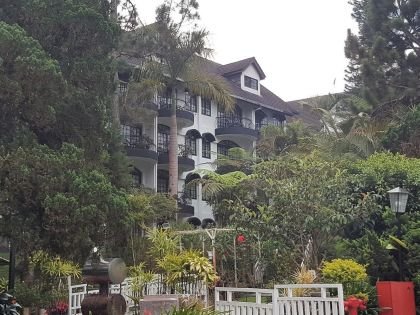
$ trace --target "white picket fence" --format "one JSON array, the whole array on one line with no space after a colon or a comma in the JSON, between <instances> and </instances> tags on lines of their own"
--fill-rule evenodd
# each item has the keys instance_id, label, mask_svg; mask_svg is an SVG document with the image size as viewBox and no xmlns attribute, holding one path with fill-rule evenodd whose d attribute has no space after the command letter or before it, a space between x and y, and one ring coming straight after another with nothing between
<instances>
[{"instance_id":1,"label":"white picket fence","mask_svg":"<svg viewBox=\"0 0 420 315\"><path fill-rule=\"evenodd\" d=\"M215 292L215 309L233 315L241 315L245 314L254 315L256 314L261 315L344 315L344 308L343 289L341 284L313 284L309 285L277 285L272 289L231 288L216 287Z\"/></svg>"},{"instance_id":2,"label":"white picket fence","mask_svg":"<svg viewBox=\"0 0 420 315\"><path fill-rule=\"evenodd\" d=\"M88 290L88 285L84 284L72 285L70 276L68 279L68 290L69 302L68 315L81 315L81 304L84 298L88 294L94 294L100 292L97 290ZM112 294L120 294L125 298L127 305L127 311L134 306L133 300L128 296L133 296L131 289L131 278L127 278L120 284L111 285L109 292ZM169 294L173 293L186 296L193 295L203 297L207 306L207 287L204 283L199 283L198 287L186 286L188 287L183 286L174 292L164 292L163 294ZM162 282L159 282L159 275L155 275L155 279L147 285L143 294L146 295L155 295L162 294L161 286Z\"/></svg>"}]
</instances>

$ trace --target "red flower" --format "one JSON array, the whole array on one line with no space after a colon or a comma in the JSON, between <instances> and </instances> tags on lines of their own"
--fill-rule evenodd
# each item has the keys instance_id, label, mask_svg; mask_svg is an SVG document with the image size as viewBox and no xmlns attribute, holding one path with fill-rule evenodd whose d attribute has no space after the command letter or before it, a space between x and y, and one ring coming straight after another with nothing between
<instances>
[{"instance_id":1,"label":"red flower","mask_svg":"<svg viewBox=\"0 0 420 315\"><path fill-rule=\"evenodd\" d=\"M236 239L237 243L240 244L244 243L246 240L245 236L243 234L239 234Z\"/></svg>"}]
</instances>

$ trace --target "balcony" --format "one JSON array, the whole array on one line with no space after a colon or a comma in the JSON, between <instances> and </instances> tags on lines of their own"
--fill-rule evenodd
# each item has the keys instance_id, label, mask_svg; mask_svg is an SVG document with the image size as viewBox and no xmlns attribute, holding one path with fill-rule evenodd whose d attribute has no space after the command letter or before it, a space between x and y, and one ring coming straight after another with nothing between
<instances>
[{"instance_id":1,"label":"balcony","mask_svg":"<svg viewBox=\"0 0 420 315\"><path fill-rule=\"evenodd\" d=\"M194 206L192 206L192 200L183 193L181 193L179 194L178 203L179 213L180 217L185 217L183 218L194 216Z\"/></svg>"},{"instance_id":2,"label":"balcony","mask_svg":"<svg viewBox=\"0 0 420 315\"><path fill-rule=\"evenodd\" d=\"M184 145L178 145L178 165L179 173L180 173L193 170L195 167L195 162L191 157L191 151ZM169 167L169 160L168 147L166 146L167 147L162 147L158 148L159 153L158 160L159 168L162 169L168 169Z\"/></svg>"},{"instance_id":3,"label":"balcony","mask_svg":"<svg viewBox=\"0 0 420 315\"><path fill-rule=\"evenodd\" d=\"M253 141L257 139L259 134L258 130L256 130L254 125L250 119L243 118L237 117L217 117L217 127L215 130L215 135L221 140L230 140L237 141L244 140L248 139Z\"/></svg>"},{"instance_id":4,"label":"balcony","mask_svg":"<svg viewBox=\"0 0 420 315\"><path fill-rule=\"evenodd\" d=\"M154 112L158 111L158 106L155 101L151 101L145 102L139 99L133 94L128 94L129 90L129 86L128 82L122 81L120 79L118 86L118 93L120 101L121 106L120 110L127 115L135 115L136 111L144 109L153 111Z\"/></svg>"},{"instance_id":5,"label":"balcony","mask_svg":"<svg viewBox=\"0 0 420 315\"><path fill-rule=\"evenodd\" d=\"M176 99L176 107L177 125L179 129L184 128L192 126L194 123L194 114L190 110L190 104L187 104L184 100ZM158 112L159 114L158 119L160 124L164 124L165 125L170 126L170 119L172 108L172 98L158 96L158 104L159 108Z\"/></svg>"},{"instance_id":6,"label":"balcony","mask_svg":"<svg viewBox=\"0 0 420 315\"><path fill-rule=\"evenodd\" d=\"M256 128L254 129L258 130L258 131L267 126L273 126L282 127L284 126L284 122L276 119L271 119L269 120L265 119L259 122L256 122L255 126Z\"/></svg>"},{"instance_id":7,"label":"balcony","mask_svg":"<svg viewBox=\"0 0 420 315\"><path fill-rule=\"evenodd\" d=\"M156 151L155 146L152 139L144 135L133 137L125 138L123 144L124 144L127 156L134 158L143 160L155 163L158 159L158 154Z\"/></svg>"}]
</instances>

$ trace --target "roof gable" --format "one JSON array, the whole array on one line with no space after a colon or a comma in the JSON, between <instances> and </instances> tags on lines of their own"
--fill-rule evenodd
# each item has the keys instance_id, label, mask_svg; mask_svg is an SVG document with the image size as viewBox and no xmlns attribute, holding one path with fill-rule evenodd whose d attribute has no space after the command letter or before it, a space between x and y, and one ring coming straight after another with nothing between
<instances>
[{"instance_id":1,"label":"roof gable","mask_svg":"<svg viewBox=\"0 0 420 315\"><path fill-rule=\"evenodd\" d=\"M266 76L262 69L255 58L256 57L252 57L250 58L249 58L238 61L224 65L223 65L219 67L219 71L223 76L227 76L244 71L246 69L251 65L253 65L257 71L259 75L261 80L265 79Z\"/></svg>"}]
</instances>

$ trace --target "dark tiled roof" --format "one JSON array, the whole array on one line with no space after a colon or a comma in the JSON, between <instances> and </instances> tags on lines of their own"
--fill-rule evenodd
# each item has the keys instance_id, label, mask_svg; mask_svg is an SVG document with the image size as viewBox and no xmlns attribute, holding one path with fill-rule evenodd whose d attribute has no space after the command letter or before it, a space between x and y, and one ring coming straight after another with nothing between
<instances>
[{"instance_id":1,"label":"dark tiled roof","mask_svg":"<svg viewBox=\"0 0 420 315\"><path fill-rule=\"evenodd\" d=\"M246 68L255 58L252 57L238 62L223 65L207 59L199 58L199 67L205 71L222 77L231 89L232 95L236 98L256 105L285 113L287 115L293 115L293 110L286 102L262 85L260 84L260 95L258 95L242 90L238 84L229 80L224 77L226 73L226 69L238 69L242 67Z\"/></svg>"},{"instance_id":2,"label":"dark tiled roof","mask_svg":"<svg viewBox=\"0 0 420 315\"><path fill-rule=\"evenodd\" d=\"M246 69L249 65L253 64L256 68L259 74L261 79L265 79L265 75L262 69L256 60L255 57L250 57L252 58L249 58L238 61L224 65L221 65L219 68L220 73L224 75L226 75L241 72Z\"/></svg>"},{"instance_id":3,"label":"dark tiled roof","mask_svg":"<svg viewBox=\"0 0 420 315\"><path fill-rule=\"evenodd\" d=\"M300 101L291 101L287 103L289 107L293 109L295 114L286 120L293 122L294 121L301 121L302 123L310 128L320 131L322 129L321 114L313 110L309 105L305 105Z\"/></svg>"}]
</instances>

